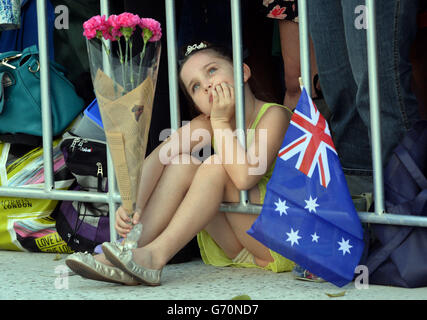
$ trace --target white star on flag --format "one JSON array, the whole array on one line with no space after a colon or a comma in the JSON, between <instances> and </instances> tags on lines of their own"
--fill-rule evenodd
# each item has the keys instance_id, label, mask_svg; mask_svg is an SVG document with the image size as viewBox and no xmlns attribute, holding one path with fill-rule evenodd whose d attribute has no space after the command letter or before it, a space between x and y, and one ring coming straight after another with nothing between
<instances>
[{"instance_id":1,"label":"white star on flag","mask_svg":"<svg viewBox=\"0 0 427 320\"><path fill-rule=\"evenodd\" d=\"M306 202L306 206L304 208L309 210L309 212L310 212L314 211L316 214L316 207L320 206L316 203L317 199L318 198L312 199L311 195L310 194L310 199L308 200L303 200Z\"/></svg>"},{"instance_id":2,"label":"white star on flag","mask_svg":"<svg viewBox=\"0 0 427 320\"><path fill-rule=\"evenodd\" d=\"M273 203L277 206L276 207L275 211L279 211L281 217L283 213L286 215L287 215L287 210L290 207L286 206L286 200L283 201L283 203L279 197L278 202Z\"/></svg>"},{"instance_id":3,"label":"white star on flag","mask_svg":"<svg viewBox=\"0 0 427 320\"><path fill-rule=\"evenodd\" d=\"M339 242L337 243L341 246L340 247L338 250L343 252L343 256L344 255L347 253L351 254L350 250L348 250L354 246L352 246L349 244L349 240L344 240L344 238L342 238L341 242Z\"/></svg>"},{"instance_id":4,"label":"white star on flag","mask_svg":"<svg viewBox=\"0 0 427 320\"><path fill-rule=\"evenodd\" d=\"M319 237L316 232L315 233L311 235L312 239L312 243L313 242L319 243L318 242Z\"/></svg>"},{"instance_id":5,"label":"white star on flag","mask_svg":"<svg viewBox=\"0 0 427 320\"><path fill-rule=\"evenodd\" d=\"M288 239L285 241L290 241L292 246L296 243L298 245L299 245L298 240L302 238L298 235L299 231L299 230L294 231L292 227L290 233L285 233L288 235Z\"/></svg>"}]
</instances>

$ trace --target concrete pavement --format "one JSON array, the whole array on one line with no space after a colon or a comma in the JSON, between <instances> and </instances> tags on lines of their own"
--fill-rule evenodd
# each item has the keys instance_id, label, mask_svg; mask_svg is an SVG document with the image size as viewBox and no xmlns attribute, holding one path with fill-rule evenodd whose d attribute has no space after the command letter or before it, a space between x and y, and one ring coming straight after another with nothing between
<instances>
[{"instance_id":1,"label":"concrete pavement","mask_svg":"<svg viewBox=\"0 0 427 320\"><path fill-rule=\"evenodd\" d=\"M257 269L220 268L204 265L202 261L198 259L187 263L167 265L162 274L162 285L157 287L137 286L130 287L84 279L77 275L66 276L68 269L64 262L66 255L62 254L58 260L57 255L52 253L33 253L6 251L0 251L0 300L130 300L134 299L147 300L228 300L239 295L248 295L253 300L389 300L393 299L402 300L422 300L427 299L427 288L410 289L372 285L367 289L357 289L352 282L341 289L329 283L317 283L295 280L290 272L278 274ZM330 297L326 294L338 294L344 291L345 295L338 297Z\"/></svg>"}]
</instances>

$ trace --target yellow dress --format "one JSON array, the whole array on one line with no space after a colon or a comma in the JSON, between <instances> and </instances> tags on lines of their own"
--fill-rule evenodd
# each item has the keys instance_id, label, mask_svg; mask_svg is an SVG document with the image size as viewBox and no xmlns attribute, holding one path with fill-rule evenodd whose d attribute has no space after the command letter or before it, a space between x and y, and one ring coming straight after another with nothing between
<instances>
[{"instance_id":1,"label":"yellow dress","mask_svg":"<svg viewBox=\"0 0 427 320\"><path fill-rule=\"evenodd\" d=\"M280 272L291 271L295 264L281 255L271 250L270 253L274 260L275 261L269 263L266 267L261 267L253 263L236 263L226 256L224 252L207 232L206 230L203 230L197 234L197 239L203 263L221 267L227 266L236 267L259 268L273 271L274 272ZM260 192L260 200L262 204L265 198L267 182L271 178L275 163L275 161L266 173L257 184ZM260 109L255 120L249 129L255 129L259 121L270 106L280 106L292 113L290 109L284 106L273 103L266 103ZM250 130L247 139L247 145L250 145L253 138L253 130Z\"/></svg>"}]
</instances>

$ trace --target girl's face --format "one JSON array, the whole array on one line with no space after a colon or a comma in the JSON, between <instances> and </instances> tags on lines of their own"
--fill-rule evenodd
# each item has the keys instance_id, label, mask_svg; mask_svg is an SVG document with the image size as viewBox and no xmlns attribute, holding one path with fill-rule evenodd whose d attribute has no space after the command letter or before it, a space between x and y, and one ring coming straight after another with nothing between
<instances>
[{"instance_id":1,"label":"girl's face","mask_svg":"<svg viewBox=\"0 0 427 320\"><path fill-rule=\"evenodd\" d=\"M193 54L185 63L182 68L180 75L186 91L190 96L195 104L203 114L210 116L212 105L212 91L215 86L224 82L232 86L234 85L233 66L231 62L210 51L202 51Z\"/></svg>"}]
</instances>

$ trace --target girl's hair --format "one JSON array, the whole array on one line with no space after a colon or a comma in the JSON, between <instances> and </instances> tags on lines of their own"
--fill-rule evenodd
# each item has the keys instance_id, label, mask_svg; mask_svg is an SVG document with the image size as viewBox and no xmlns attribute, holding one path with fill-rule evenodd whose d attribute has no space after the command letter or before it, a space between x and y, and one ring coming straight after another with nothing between
<instances>
[{"instance_id":1,"label":"girl's hair","mask_svg":"<svg viewBox=\"0 0 427 320\"><path fill-rule=\"evenodd\" d=\"M182 80L180 75L182 70L183 65L187 62L188 59L196 53L203 51L210 52L232 63L233 63L232 55L232 51L228 48L224 46L213 44L203 41L198 44L193 45L185 46L180 50L178 62L179 66L178 74L179 76L179 85L182 91L189 102L190 114L193 118L201 113L188 93Z\"/></svg>"}]
</instances>

